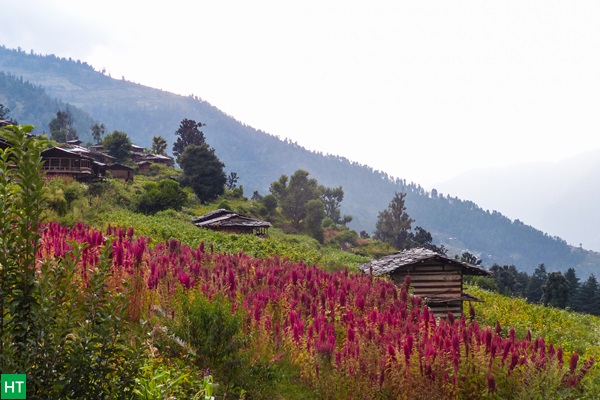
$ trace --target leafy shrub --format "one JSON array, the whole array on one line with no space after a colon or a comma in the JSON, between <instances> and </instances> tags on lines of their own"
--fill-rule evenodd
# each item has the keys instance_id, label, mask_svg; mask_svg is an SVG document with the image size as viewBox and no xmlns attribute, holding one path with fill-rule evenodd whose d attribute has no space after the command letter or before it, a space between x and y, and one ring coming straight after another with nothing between
<instances>
[{"instance_id":1,"label":"leafy shrub","mask_svg":"<svg viewBox=\"0 0 600 400\"><path fill-rule=\"evenodd\" d=\"M232 311L232 306L230 302L219 296L209 300L200 293L180 293L181 305L181 316L177 320L174 330L175 334L190 345L195 351L195 365L201 368L209 367L215 370L219 381L223 380L230 385L240 384L236 379L239 374L240 369L244 363L242 352L243 338L241 334L242 322L242 315Z\"/></svg>"},{"instance_id":2,"label":"leafy shrub","mask_svg":"<svg viewBox=\"0 0 600 400\"><path fill-rule=\"evenodd\" d=\"M109 210L115 208L120 208L129 207L132 203L133 193L130 189L131 183L125 183L118 179L107 179L107 180L90 184L88 188L88 195L92 197L100 198L104 206L101 210Z\"/></svg>"},{"instance_id":3,"label":"leafy shrub","mask_svg":"<svg viewBox=\"0 0 600 400\"><path fill-rule=\"evenodd\" d=\"M232 189L226 189L224 194L223 197L227 199L245 199L244 196L243 186L239 186Z\"/></svg>"},{"instance_id":4,"label":"leafy shrub","mask_svg":"<svg viewBox=\"0 0 600 400\"><path fill-rule=\"evenodd\" d=\"M34 388L32 392L43 398L129 398L132 394L134 379L138 372L139 353L138 346L128 333L132 331L126 320L128 304L125 292L111 285L112 245L96 248L98 260L95 268L89 271L78 268L87 245L72 244L68 255L43 262L38 284L40 309L37 319L45 327L38 340L40 350L34 353L36 357L31 373Z\"/></svg>"},{"instance_id":5,"label":"leafy shrub","mask_svg":"<svg viewBox=\"0 0 600 400\"><path fill-rule=\"evenodd\" d=\"M220 202L217 207L219 209L224 209L231 210L232 207L231 206L227 200L224 200Z\"/></svg>"},{"instance_id":6,"label":"leafy shrub","mask_svg":"<svg viewBox=\"0 0 600 400\"><path fill-rule=\"evenodd\" d=\"M153 182L146 182L144 185L144 192L135 199L135 207L136 211L146 214L153 214L159 211L170 209L177 210L181 210L187 199L187 195L178 182L168 179L164 179L157 183Z\"/></svg>"},{"instance_id":7,"label":"leafy shrub","mask_svg":"<svg viewBox=\"0 0 600 400\"><path fill-rule=\"evenodd\" d=\"M65 215L72 207L73 203L84 198L88 189L85 184L76 181L71 178L59 177L46 180L46 201L50 210L54 211L59 217L65 216Z\"/></svg>"},{"instance_id":8,"label":"leafy shrub","mask_svg":"<svg viewBox=\"0 0 600 400\"><path fill-rule=\"evenodd\" d=\"M276 198L273 194L269 194L265 196L264 195L260 201L264 208L265 215L271 215L276 211L278 203Z\"/></svg>"},{"instance_id":9,"label":"leafy shrub","mask_svg":"<svg viewBox=\"0 0 600 400\"><path fill-rule=\"evenodd\" d=\"M172 167L157 163L151 163L148 171L139 171L141 170L136 171L136 176L140 175L141 176L151 177L159 180L169 178L175 178L181 176L181 170L178 170Z\"/></svg>"},{"instance_id":10,"label":"leafy shrub","mask_svg":"<svg viewBox=\"0 0 600 400\"><path fill-rule=\"evenodd\" d=\"M57 179L53 179L48 182L47 186L46 197L47 204L50 210L54 211L58 216L63 216L67 213L68 207L64 192L62 186Z\"/></svg>"},{"instance_id":11,"label":"leafy shrub","mask_svg":"<svg viewBox=\"0 0 600 400\"><path fill-rule=\"evenodd\" d=\"M188 364L183 360L174 360L153 358L151 357L141 369L141 374L135 379L136 385L134 392L140 400L160 400L172 398L177 399L193 399L204 400L208 397L212 396L213 386L212 376L203 376L201 371Z\"/></svg>"}]
</instances>

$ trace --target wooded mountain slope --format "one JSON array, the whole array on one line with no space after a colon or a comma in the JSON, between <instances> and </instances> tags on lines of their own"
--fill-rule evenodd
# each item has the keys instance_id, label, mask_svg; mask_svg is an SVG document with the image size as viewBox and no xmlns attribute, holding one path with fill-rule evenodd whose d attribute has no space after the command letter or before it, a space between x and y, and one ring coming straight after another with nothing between
<instances>
[{"instance_id":1,"label":"wooded mountain slope","mask_svg":"<svg viewBox=\"0 0 600 400\"><path fill-rule=\"evenodd\" d=\"M207 141L225 164L226 173L237 172L247 197L256 190L262 195L268 194L269 185L283 174L291 175L298 169L306 170L323 185L331 187L342 186L345 194L341 213L353 215L352 229L373 233L378 213L387 207L395 192L406 192L407 211L415 221L414 226L420 226L431 232L436 243L444 244L452 255L467 250L479 256L488 267L493 263L510 264L530 273L541 263L545 263L549 271L575 267L580 277L585 277L600 267L600 255L570 246L562 239L550 236L519 221L512 221L499 213L484 210L475 203L435 192L430 194L420 186L339 156L309 151L299 145L243 124L199 98L181 96L107 76L85 63L59 58L53 55L41 56L0 47L0 96L0 102L12 110L12 116L22 124L31 123L37 125L36 133L48 132L48 124L58 110L71 104L80 138L84 141L91 140L90 129L92 122L105 123L108 133L114 130L125 131L136 145L150 146L153 135L161 135L167 139L170 148L181 119L188 118L207 124L203 129ZM424 156L423 162L434 162Z\"/></svg>"}]
</instances>

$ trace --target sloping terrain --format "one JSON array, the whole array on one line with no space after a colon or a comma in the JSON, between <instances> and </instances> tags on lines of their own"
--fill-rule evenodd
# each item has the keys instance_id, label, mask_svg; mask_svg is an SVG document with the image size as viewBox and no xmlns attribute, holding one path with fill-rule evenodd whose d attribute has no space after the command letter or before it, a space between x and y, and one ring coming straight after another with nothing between
<instances>
[{"instance_id":1,"label":"sloping terrain","mask_svg":"<svg viewBox=\"0 0 600 400\"><path fill-rule=\"evenodd\" d=\"M256 191L263 195L268 194L269 185L283 174L291 175L298 169L306 170L323 185L331 187L342 186L345 194L341 213L354 216L350 227L358 231L373 232L378 213L387 207L395 192L406 192L407 211L415 221L414 226L420 226L431 232L435 241L448 247L451 255L467 250L482 258L485 266L493 263L514 264L520 269L530 272L541 263L545 263L549 270L565 270L569 267L577 267L580 277L596 271L600 263L598 254L570 246L562 239L550 236L519 221L513 221L500 213L486 211L473 202L437 193L429 193L417 184L393 177L342 157L309 151L298 145L242 124L201 99L176 95L123 80L117 80L96 71L86 63L49 56L33 55L0 47L0 70L18 80L42 87L50 98L55 98L62 104L68 103L107 126L107 131L118 130L126 132L136 144L149 146L153 135L165 136L170 146L181 119L188 118L207 124L203 129L208 142L225 165L226 172L237 172L247 197ZM16 89L14 85L0 93L0 100L6 99L9 109ZM21 118L20 110L14 109L14 116L21 123L29 123ZM81 139L89 138L89 132L78 131Z\"/></svg>"}]
</instances>

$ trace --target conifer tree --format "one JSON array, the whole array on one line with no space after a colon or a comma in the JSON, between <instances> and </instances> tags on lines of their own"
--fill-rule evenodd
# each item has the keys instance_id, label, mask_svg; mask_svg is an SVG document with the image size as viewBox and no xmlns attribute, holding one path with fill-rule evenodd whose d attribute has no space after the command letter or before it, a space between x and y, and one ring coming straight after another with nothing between
<instances>
[{"instance_id":1,"label":"conifer tree","mask_svg":"<svg viewBox=\"0 0 600 400\"><path fill-rule=\"evenodd\" d=\"M598 308L599 302L599 289L598 282L594 274L591 274L586 281L582 284L575 297L575 303L579 306L573 310L577 311L584 312L589 314L598 315L600 314L600 309Z\"/></svg>"},{"instance_id":2,"label":"conifer tree","mask_svg":"<svg viewBox=\"0 0 600 400\"><path fill-rule=\"evenodd\" d=\"M374 233L374 238L390 244L400 251L407 247L411 229L412 220L406 211L405 202L406 193L400 193L396 192L387 209L380 212L376 224L376 230Z\"/></svg>"},{"instance_id":3,"label":"conifer tree","mask_svg":"<svg viewBox=\"0 0 600 400\"><path fill-rule=\"evenodd\" d=\"M579 307L575 304L576 302L577 294L581 286L580 281L576 273L575 269L571 267L566 272L564 275L570 285L569 299L567 305L569 307L574 310Z\"/></svg>"},{"instance_id":4,"label":"conifer tree","mask_svg":"<svg viewBox=\"0 0 600 400\"><path fill-rule=\"evenodd\" d=\"M534 271L534 272L530 278L527 286L525 295L528 301L535 303L540 303L542 296L542 287L546 282L548 275L545 265L542 262Z\"/></svg>"},{"instance_id":5,"label":"conifer tree","mask_svg":"<svg viewBox=\"0 0 600 400\"><path fill-rule=\"evenodd\" d=\"M173 145L173 154L177 157L177 161L180 166L179 158L183 153L188 145L192 145L201 146L206 143L204 135L200 128L206 125L205 124L189 119L183 119L178 129L174 134L178 137Z\"/></svg>"},{"instance_id":6,"label":"conifer tree","mask_svg":"<svg viewBox=\"0 0 600 400\"><path fill-rule=\"evenodd\" d=\"M568 281L562 274L561 272L551 272L547 277L546 281L542 287L542 295L541 302L545 305L560 308L565 308L567 304L569 297L570 286Z\"/></svg>"}]
</instances>

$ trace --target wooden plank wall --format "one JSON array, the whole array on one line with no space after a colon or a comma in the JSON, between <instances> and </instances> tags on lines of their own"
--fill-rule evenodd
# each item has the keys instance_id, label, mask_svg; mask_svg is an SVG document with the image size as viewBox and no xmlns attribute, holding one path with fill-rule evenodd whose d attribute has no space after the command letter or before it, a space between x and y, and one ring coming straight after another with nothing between
<instances>
[{"instance_id":1,"label":"wooden plank wall","mask_svg":"<svg viewBox=\"0 0 600 400\"><path fill-rule=\"evenodd\" d=\"M435 299L456 299L461 297L463 288L462 281L462 274L459 267L450 265L430 265L424 264L413 267L408 271L399 271L393 274L392 278L397 285L401 285L404 281L406 275L410 275L412 293L416 296ZM427 304L436 317L446 317L449 310L458 318L462 315L462 300L455 300L450 302L438 303L432 302Z\"/></svg>"}]
</instances>

